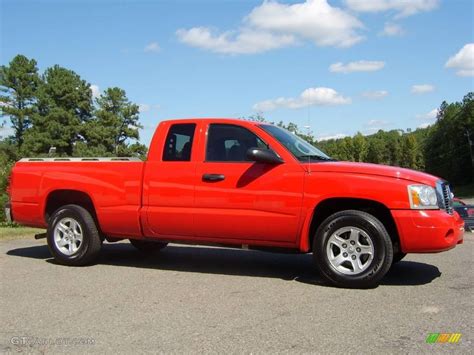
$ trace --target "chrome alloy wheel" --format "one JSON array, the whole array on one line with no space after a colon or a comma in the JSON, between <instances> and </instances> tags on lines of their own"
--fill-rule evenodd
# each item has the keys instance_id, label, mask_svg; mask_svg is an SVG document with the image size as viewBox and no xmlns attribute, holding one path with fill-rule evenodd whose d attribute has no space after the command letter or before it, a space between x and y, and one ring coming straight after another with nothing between
<instances>
[{"instance_id":1,"label":"chrome alloy wheel","mask_svg":"<svg viewBox=\"0 0 474 355\"><path fill-rule=\"evenodd\" d=\"M356 227L343 227L334 232L328 239L326 250L328 260L331 266L340 273L347 275L358 275L367 269L370 265L374 257L374 248L372 240L366 232Z\"/></svg>"},{"instance_id":2,"label":"chrome alloy wheel","mask_svg":"<svg viewBox=\"0 0 474 355\"><path fill-rule=\"evenodd\" d=\"M69 256L77 252L82 245L83 239L83 233L82 229L80 225L74 218L67 217L60 220L56 225L54 229L54 240L56 248L62 253Z\"/></svg>"}]
</instances>

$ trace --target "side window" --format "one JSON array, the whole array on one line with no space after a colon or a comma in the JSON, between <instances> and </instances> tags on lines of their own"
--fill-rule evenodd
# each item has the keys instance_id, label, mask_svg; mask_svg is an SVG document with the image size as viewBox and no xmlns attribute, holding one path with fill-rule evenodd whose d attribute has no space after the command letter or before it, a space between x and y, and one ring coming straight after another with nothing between
<instances>
[{"instance_id":1,"label":"side window","mask_svg":"<svg viewBox=\"0 0 474 355\"><path fill-rule=\"evenodd\" d=\"M206 161L227 161L231 162L248 161L246 153L249 148L268 148L268 145L253 133L247 129L239 126L226 124L211 124L208 131L206 154Z\"/></svg>"},{"instance_id":2,"label":"side window","mask_svg":"<svg viewBox=\"0 0 474 355\"><path fill-rule=\"evenodd\" d=\"M163 154L163 161L190 161L191 157L191 152L193 141L196 124L175 124L170 127L165 143Z\"/></svg>"}]
</instances>

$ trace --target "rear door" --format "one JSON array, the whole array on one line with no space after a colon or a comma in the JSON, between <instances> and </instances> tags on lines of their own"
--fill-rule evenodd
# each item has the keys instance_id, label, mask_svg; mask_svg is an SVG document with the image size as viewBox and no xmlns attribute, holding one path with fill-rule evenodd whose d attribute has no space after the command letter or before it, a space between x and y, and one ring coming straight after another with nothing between
<instances>
[{"instance_id":1,"label":"rear door","mask_svg":"<svg viewBox=\"0 0 474 355\"><path fill-rule=\"evenodd\" d=\"M230 239L243 242L255 240L291 243L296 241L303 195L304 171L300 165L292 162L275 165L252 162L245 157L247 149L255 147L268 147L267 143L248 127L239 126L235 124L215 123L202 128L208 132L206 142L200 145L205 149L204 161L198 162L196 168L195 215L195 224L196 236L215 239Z\"/></svg>"},{"instance_id":2,"label":"rear door","mask_svg":"<svg viewBox=\"0 0 474 355\"><path fill-rule=\"evenodd\" d=\"M195 147L198 134L197 124L192 122L170 124L162 127L163 131L158 133L163 134L166 138L156 160L147 162L144 179L144 205L146 209L146 221L144 233L149 236L166 237L192 236L194 232L193 213L195 188L194 184L196 165L192 158L195 153Z\"/></svg>"}]
</instances>

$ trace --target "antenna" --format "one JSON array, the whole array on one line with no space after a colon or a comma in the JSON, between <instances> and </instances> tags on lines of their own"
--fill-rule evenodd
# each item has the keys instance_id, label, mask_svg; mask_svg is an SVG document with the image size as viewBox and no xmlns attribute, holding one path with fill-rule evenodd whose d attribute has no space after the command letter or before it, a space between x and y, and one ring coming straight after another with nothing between
<instances>
[{"instance_id":1,"label":"antenna","mask_svg":"<svg viewBox=\"0 0 474 355\"><path fill-rule=\"evenodd\" d=\"M308 140L311 135L311 131L310 112L310 105L308 105L307 108L307 125L303 127L306 128L307 132L307 139L308 137ZM309 155L308 158L308 174L311 175L311 159ZM313 143L311 142L307 142L311 144Z\"/></svg>"}]
</instances>

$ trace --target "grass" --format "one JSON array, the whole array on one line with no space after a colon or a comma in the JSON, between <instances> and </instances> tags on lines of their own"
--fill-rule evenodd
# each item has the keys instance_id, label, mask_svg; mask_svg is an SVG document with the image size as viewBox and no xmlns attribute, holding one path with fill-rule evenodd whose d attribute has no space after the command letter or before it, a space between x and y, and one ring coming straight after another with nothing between
<instances>
[{"instance_id":1,"label":"grass","mask_svg":"<svg viewBox=\"0 0 474 355\"><path fill-rule=\"evenodd\" d=\"M456 197L465 198L474 198L474 183L471 184L462 186L458 186L454 189L454 193Z\"/></svg>"},{"instance_id":2,"label":"grass","mask_svg":"<svg viewBox=\"0 0 474 355\"><path fill-rule=\"evenodd\" d=\"M29 238L33 239L35 234L43 233L46 231L42 229L31 228L27 227L2 227L4 226L0 227L0 241L3 240L9 240L18 239Z\"/></svg>"}]
</instances>

